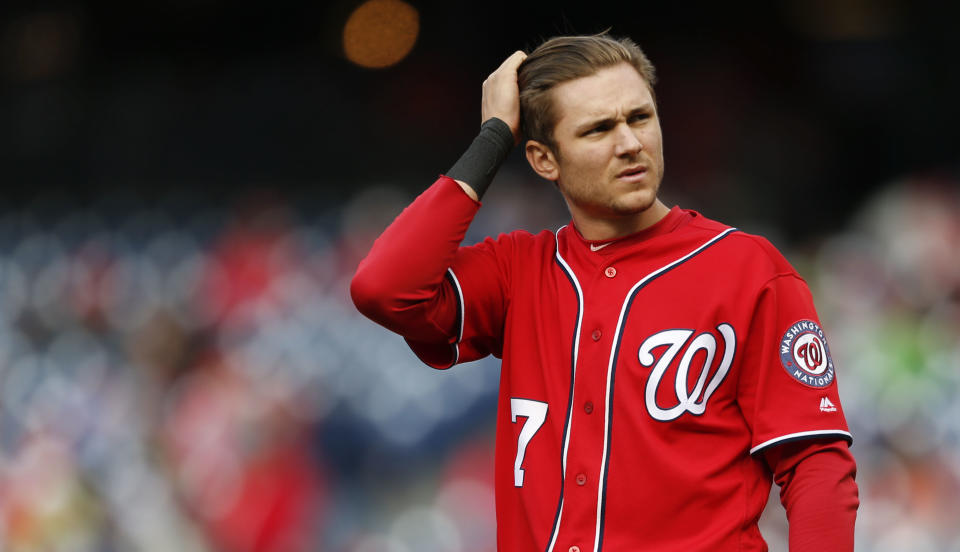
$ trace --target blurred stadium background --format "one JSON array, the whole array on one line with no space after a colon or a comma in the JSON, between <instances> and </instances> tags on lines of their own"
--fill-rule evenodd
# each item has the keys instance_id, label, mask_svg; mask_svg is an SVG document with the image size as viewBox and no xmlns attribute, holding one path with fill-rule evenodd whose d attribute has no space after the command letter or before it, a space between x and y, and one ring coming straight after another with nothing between
<instances>
[{"instance_id":1,"label":"blurred stadium background","mask_svg":"<svg viewBox=\"0 0 960 552\"><path fill-rule=\"evenodd\" d=\"M493 540L492 442L498 363L490 359L439 373L420 365L399 339L357 315L346 293L350 276L379 230L458 156L479 125L480 82L507 54L557 34L604 30L635 37L657 65L667 161L666 199L772 239L810 282L831 341L859 468L858 550L960 551L960 156L958 152L960 10L939 3L800 0L739 7L721 3L426 2L393 0L272 3L268 6L176 0L144 3L6 2L0 12L0 549L10 551L182 551L492 552ZM467 240L514 229L556 228L568 219L558 196L513 155L491 191ZM786 525L774 490L762 527L773 551L786 551Z\"/></svg>"}]
</instances>

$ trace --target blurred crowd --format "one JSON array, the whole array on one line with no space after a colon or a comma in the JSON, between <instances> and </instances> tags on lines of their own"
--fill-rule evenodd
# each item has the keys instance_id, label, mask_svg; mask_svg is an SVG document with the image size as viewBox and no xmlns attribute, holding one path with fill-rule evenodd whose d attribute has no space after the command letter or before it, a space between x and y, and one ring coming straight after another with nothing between
<instances>
[{"instance_id":1,"label":"blurred crowd","mask_svg":"<svg viewBox=\"0 0 960 552\"><path fill-rule=\"evenodd\" d=\"M107 201L80 209L49 199L0 215L0 541L8 551L183 551L493 552L492 443L498 364L493 358L440 372L421 365L398 338L355 313L347 292L351 274L377 234L411 198L397 186L367 188L340 209L307 213L273 196L252 196L231 207L184 208L176 202ZM917 177L893 183L866 202L840 233L793 246L785 253L811 284L836 359L841 395L854 438L861 498L857 541L859 550L960 550L960 399L960 184L947 179ZM507 171L471 229L468 242L515 227L535 230L565 223L566 215L556 195ZM786 526L774 489L762 526L773 550L785 550Z\"/></svg>"},{"instance_id":2,"label":"blurred crowd","mask_svg":"<svg viewBox=\"0 0 960 552\"><path fill-rule=\"evenodd\" d=\"M353 268L372 238L359 230L378 212L361 197L341 222L321 215L305 221L281 200L252 196L235 208L199 208L183 213L173 200L158 204L114 199L79 210L50 197L0 216L0 541L8 551L195 550L253 551L378 550L394 537L378 536L377 520L392 520L391 531L417 539L425 520L448 528L449 538L437 550L460 549L460 541L486 543L492 512L488 485L472 481L487 477L484 445L471 455L463 420L478 426L489 417L477 404L492 400L497 383L496 366L459 371L443 379L418 366L400 339L379 330L355 312L346 291ZM423 469L422 456L447 472L443 516L431 510L391 512L393 489L409 486ZM378 196L383 209L400 205L388 191ZM462 531L479 523L476 538ZM461 456L459 472L449 460Z\"/></svg>"}]
</instances>

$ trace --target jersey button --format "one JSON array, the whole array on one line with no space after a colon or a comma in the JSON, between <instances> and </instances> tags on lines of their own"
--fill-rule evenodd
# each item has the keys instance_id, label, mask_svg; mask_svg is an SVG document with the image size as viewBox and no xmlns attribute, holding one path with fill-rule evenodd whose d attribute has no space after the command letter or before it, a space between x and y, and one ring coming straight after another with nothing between
<instances>
[{"instance_id":1,"label":"jersey button","mask_svg":"<svg viewBox=\"0 0 960 552\"><path fill-rule=\"evenodd\" d=\"M586 484L587 478L585 474L581 473L577 475L575 480L576 480L577 485L582 486Z\"/></svg>"},{"instance_id":2,"label":"jersey button","mask_svg":"<svg viewBox=\"0 0 960 552\"><path fill-rule=\"evenodd\" d=\"M605 275L609 278L611 278L615 277L617 272L615 268L611 266L612 267L607 267L605 271Z\"/></svg>"},{"instance_id":3,"label":"jersey button","mask_svg":"<svg viewBox=\"0 0 960 552\"><path fill-rule=\"evenodd\" d=\"M599 329L595 329L592 333L591 336L594 341L598 341L601 337L601 332Z\"/></svg>"},{"instance_id":4,"label":"jersey button","mask_svg":"<svg viewBox=\"0 0 960 552\"><path fill-rule=\"evenodd\" d=\"M587 414L591 414L593 411L594 407L592 402L588 401L584 404L584 410Z\"/></svg>"},{"instance_id":5,"label":"jersey button","mask_svg":"<svg viewBox=\"0 0 960 552\"><path fill-rule=\"evenodd\" d=\"M574 546L569 547L568 552L580 552L580 550L578 546L574 545Z\"/></svg>"}]
</instances>

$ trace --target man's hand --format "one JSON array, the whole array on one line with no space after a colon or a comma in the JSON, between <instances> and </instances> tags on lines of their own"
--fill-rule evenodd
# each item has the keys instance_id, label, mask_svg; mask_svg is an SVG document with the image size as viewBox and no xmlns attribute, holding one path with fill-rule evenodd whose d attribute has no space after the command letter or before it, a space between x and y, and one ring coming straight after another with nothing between
<instances>
[{"instance_id":1,"label":"man's hand","mask_svg":"<svg viewBox=\"0 0 960 552\"><path fill-rule=\"evenodd\" d=\"M481 132L468 149L447 174L454 179L469 197L478 201L492 181L493 176L513 146L520 141L520 107L517 69L527 55L521 51L517 51L510 55L482 84ZM513 140L511 145L510 137L507 133L508 127ZM495 118L503 123L496 121L487 122Z\"/></svg>"},{"instance_id":2,"label":"man's hand","mask_svg":"<svg viewBox=\"0 0 960 552\"><path fill-rule=\"evenodd\" d=\"M493 117L499 118L509 126L514 137L514 144L519 143L520 137L520 109L517 70L522 61L527 57L523 51L516 51L510 56L482 83L482 123Z\"/></svg>"}]
</instances>

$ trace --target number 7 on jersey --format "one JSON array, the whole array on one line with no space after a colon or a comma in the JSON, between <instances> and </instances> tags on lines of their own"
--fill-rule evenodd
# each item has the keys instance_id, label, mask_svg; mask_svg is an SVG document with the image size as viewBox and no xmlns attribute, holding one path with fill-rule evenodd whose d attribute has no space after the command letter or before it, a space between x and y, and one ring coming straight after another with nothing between
<instances>
[{"instance_id":1,"label":"number 7 on jersey","mask_svg":"<svg viewBox=\"0 0 960 552\"><path fill-rule=\"evenodd\" d=\"M516 424L518 415L527 418L519 434L517 450L514 467L515 487L523 487L524 471L522 464L527 446L534 435L538 431L545 421L548 407L547 403L533 400L518 398L511 398L511 421Z\"/></svg>"}]
</instances>

